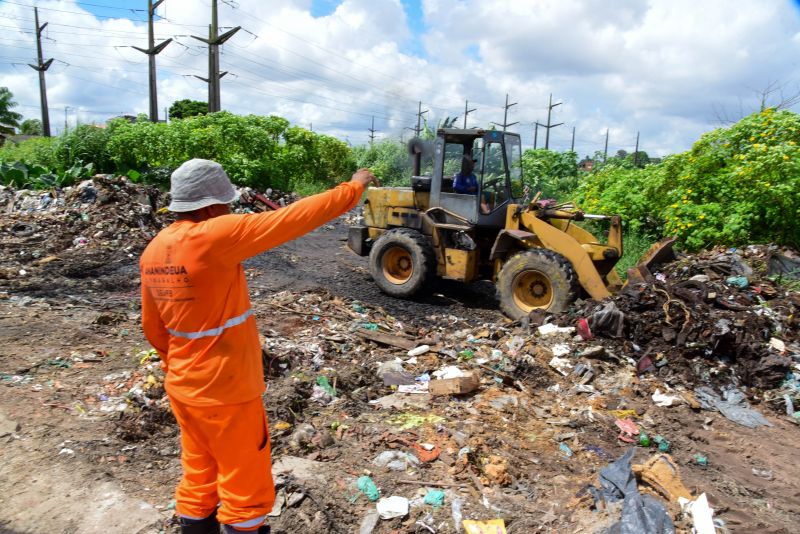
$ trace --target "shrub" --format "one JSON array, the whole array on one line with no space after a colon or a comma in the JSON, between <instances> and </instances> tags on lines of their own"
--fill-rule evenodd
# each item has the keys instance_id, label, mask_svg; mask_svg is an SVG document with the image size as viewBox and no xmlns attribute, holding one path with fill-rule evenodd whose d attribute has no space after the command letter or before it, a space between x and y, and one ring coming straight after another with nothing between
<instances>
[{"instance_id":1,"label":"shrub","mask_svg":"<svg viewBox=\"0 0 800 534\"><path fill-rule=\"evenodd\" d=\"M768 109L745 118L729 128L721 128L704 134L689 151L666 158L662 163L638 169L605 167L589 176L581 185L575 196L579 203L587 209L621 214L629 227L636 231L677 236L683 247L692 250L718 245L736 246L751 243L773 242L797 246L800 242L800 115L792 112Z\"/></svg>"}]
</instances>

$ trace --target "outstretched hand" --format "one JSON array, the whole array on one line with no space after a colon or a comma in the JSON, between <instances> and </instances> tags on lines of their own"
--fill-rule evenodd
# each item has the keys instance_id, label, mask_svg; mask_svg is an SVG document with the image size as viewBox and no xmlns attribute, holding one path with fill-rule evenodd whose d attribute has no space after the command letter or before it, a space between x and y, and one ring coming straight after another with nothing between
<instances>
[{"instance_id":1,"label":"outstretched hand","mask_svg":"<svg viewBox=\"0 0 800 534\"><path fill-rule=\"evenodd\" d=\"M371 183L378 187L380 187L380 184L378 180L372 173L369 169L365 168L361 168L354 173L351 179L351 183L352 182L360 183L365 190Z\"/></svg>"}]
</instances>

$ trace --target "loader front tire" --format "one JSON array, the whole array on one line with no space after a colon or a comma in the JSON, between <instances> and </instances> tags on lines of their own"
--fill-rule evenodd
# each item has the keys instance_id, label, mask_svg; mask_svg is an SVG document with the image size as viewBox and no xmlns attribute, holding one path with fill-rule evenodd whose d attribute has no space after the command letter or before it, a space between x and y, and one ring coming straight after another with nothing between
<instances>
[{"instance_id":1,"label":"loader front tire","mask_svg":"<svg viewBox=\"0 0 800 534\"><path fill-rule=\"evenodd\" d=\"M408 298L420 291L432 278L436 271L436 258L429 239L416 230L405 228L395 228L387 231L376 240L372 247L369 258L369 267L371 275L378 286L383 292L391 296L401 298Z\"/></svg>"},{"instance_id":2,"label":"loader front tire","mask_svg":"<svg viewBox=\"0 0 800 534\"><path fill-rule=\"evenodd\" d=\"M528 315L533 309L542 309L552 313L564 312L576 298L579 290L578 278L571 264L561 255L553 251L544 249L531 249L516 254L507 260L499 272L496 285L497 293L502 311L511 318L517 320Z\"/></svg>"}]
</instances>

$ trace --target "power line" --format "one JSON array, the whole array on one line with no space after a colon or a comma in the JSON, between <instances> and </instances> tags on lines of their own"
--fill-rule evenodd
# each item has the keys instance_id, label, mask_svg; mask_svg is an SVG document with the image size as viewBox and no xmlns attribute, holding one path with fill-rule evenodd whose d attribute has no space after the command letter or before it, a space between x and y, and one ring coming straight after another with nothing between
<instances>
[{"instance_id":1,"label":"power line","mask_svg":"<svg viewBox=\"0 0 800 534\"><path fill-rule=\"evenodd\" d=\"M295 75L294 73L286 70L296 71L307 75L318 80L332 84L333 81L318 75L292 67L283 67L280 63L274 62L280 67L273 67L246 57L236 52L232 52L234 56L259 66L266 68L276 69L288 75ZM252 74L261 78L265 77L261 74L249 70L236 63L231 64L239 69ZM360 99L360 103L371 104L380 107L386 105L383 103L379 103L364 99ZM350 102L343 102L327 97L316 95L319 98L346 105L350 105ZM293 90L295 89L275 80L268 80L269 83L276 84L288 87ZM355 86L343 85L347 88L357 89ZM305 81L299 77L297 81ZM408 114L409 118L412 115ZM266 61L272 61L268 59Z\"/></svg>"},{"instance_id":2,"label":"power line","mask_svg":"<svg viewBox=\"0 0 800 534\"><path fill-rule=\"evenodd\" d=\"M81 6L97 7L116 10L135 12L144 12L147 10L143 9L128 8L117 6L113 6L90 3L85 2L75 1L74 4ZM11 0L4 0L6 4L18 5L19 6L31 8L35 6L32 5L19 3ZM53 8L40 8L44 10L55 11L61 11ZM84 14L78 12L62 11L65 12L79 14Z\"/></svg>"}]
</instances>

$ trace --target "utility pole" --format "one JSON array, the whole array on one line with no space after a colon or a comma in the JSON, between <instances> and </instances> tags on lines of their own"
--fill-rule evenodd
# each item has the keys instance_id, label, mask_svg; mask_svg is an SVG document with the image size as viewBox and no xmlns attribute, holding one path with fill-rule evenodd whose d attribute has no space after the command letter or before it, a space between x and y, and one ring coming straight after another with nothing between
<instances>
[{"instance_id":1,"label":"utility pole","mask_svg":"<svg viewBox=\"0 0 800 534\"><path fill-rule=\"evenodd\" d=\"M516 102L509 104L508 100L510 95L506 94L503 123L499 124L495 122L491 123L502 127L504 132L506 131L507 127L512 126L519 122L507 123L507 119L508 109L513 106L518 104Z\"/></svg>"},{"instance_id":2,"label":"utility pole","mask_svg":"<svg viewBox=\"0 0 800 534\"><path fill-rule=\"evenodd\" d=\"M603 162L606 163L607 159L608 148L609 134L609 129L607 128L605 139L604 156Z\"/></svg>"},{"instance_id":3,"label":"utility pole","mask_svg":"<svg viewBox=\"0 0 800 534\"><path fill-rule=\"evenodd\" d=\"M576 129L574 125L572 131L571 151L572 152L574 152L575 140L575 133Z\"/></svg>"},{"instance_id":4,"label":"utility pole","mask_svg":"<svg viewBox=\"0 0 800 534\"><path fill-rule=\"evenodd\" d=\"M421 133L421 120L422 116L430 110L424 110L423 112L421 105L421 101L419 101L417 117L417 121L415 131L415 137L419 137Z\"/></svg>"},{"instance_id":5,"label":"utility pole","mask_svg":"<svg viewBox=\"0 0 800 534\"><path fill-rule=\"evenodd\" d=\"M371 128L367 129L370 133L369 137L370 139L370 147L372 147L374 142L375 134L376 131L374 127L374 116L372 116Z\"/></svg>"},{"instance_id":6,"label":"utility pole","mask_svg":"<svg viewBox=\"0 0 800 534\"><path fill-rule=\"evenodd\" d=\"M218 0L212 0L212 22L209 28L209 38L207 39L197 36L191 36L200 41L208 44L209 52L209 73L208 78L196 77L207 82L209 87L208 94L208 104L209 112L221 111L220 86L220 80L227 72L220 73L219 68L219 46L223 44L242 28L238 26L218 36Z\"/></svg>"},{"instance_id":7,"label":"utility pole","mask_svg":"<svg viewBox=\"0 0 800 534\"><path fill-rule=\"evenodd\" d=\"M468 114L476 110L476 108L470 109L468 109L468 100L466 100L465 103L464 125L464 129L467 129L467 120Z\"/></svg>"},{"instance_id":8,"label":"utility pole","mask_svg":"<svg viewBox=\"0 0 800 534\"><path fill-rule=\"evenodd\" d=\"M28 65L39 73L40 97L43 135L47 138L51 136L48 106L46 90L45 73L53 62L53 57L43 62L43 56L41 40L41 36L42 32L48 24L39 25L38 13L38 9L34 8L36 30L37 48L37 65Z\"/></svg>"},{"instance_id":9,"label":"utility pole","mask_svg":"<svg viewBox=\"0 0 800 534\"><path fill-rule=\"evenodd\" d=\"M67 113L70 108L69 106L65 106L64 111L64 132L66 133L68 130L68 117Z\"/></svg>"},{"instance_id":10,"label":"utility pole","mask_svg":"<svg viewBox=\"0 0 800 534\"><path fill-rule=\"evenodd\" d=\"M148 55L149 63L149 114L151 122L158 122L157 86L156 83L156 67L155 56L161 52L172 40L171 38L155 46L154 35L154 11L162 4L164 0L158 0L154 3L152 0L148 0L148 48L145 49L133 46L133 48Z\"/></svg>"},{"instance_id":11,"label":"utility pole","mask_svg":"<svg viewBox=\"0 0 800 534\"><path fill-rule=\"evenodd\" d=\"M637 131L637 135L635 148L634 157L634 166L638 166L638 156L639 142L639 138L640 132Z\"/></svg>"},{"instance_id":12,"label":"utility pole","mask_svg":"<svg viewBox=\"0 0 800 534\"><path fill-rule=\"evenodd\" d=\"M548 115L546 128L546 132L545 149L549 151L549 145L550 129L563 124L563 122L556 124L551 124L551 113L553 108L562 104L562 101L555 104L552 103L552 94L550 94L548 109Z\"/></svg>"},{"instance_id":13,"label":"utility pole","mask_svg":"<svg viewBox=\"0 0 800 534\"><path fill-rule=\"evenodd\" d=\"M535 124L534 135L534 150L537 149L538 135L538 128L540 125L537 120L534 124Z\"/></svg>"}]
</instances>

